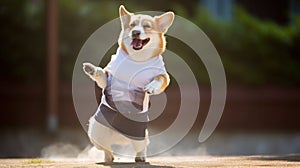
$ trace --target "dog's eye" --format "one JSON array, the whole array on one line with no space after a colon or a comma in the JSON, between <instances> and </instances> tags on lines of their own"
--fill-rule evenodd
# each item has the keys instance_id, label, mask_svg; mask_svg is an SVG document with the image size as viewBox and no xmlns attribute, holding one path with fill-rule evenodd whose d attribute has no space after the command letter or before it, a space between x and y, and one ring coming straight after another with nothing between
<instances>
[{"instance_id":1,"label":"dog's eye","mask_svg":"<svg viewBox=\"0 0 300 168\"><path fill-rule=\"evenodd\" d=\"M137 25L135 23L131 23L130 26L131 27L133 27Z\"/></svg>"},{"instance_id":2,"label":"dog's eye","mask_svg":"<svg viewBox=\"0 0 300 168\"><path fill-rule=\"evenodd\" d=\"M151 28L151 26L149 25L145 25L142 27L147 28Z\"/></svg>"}]
</instances>

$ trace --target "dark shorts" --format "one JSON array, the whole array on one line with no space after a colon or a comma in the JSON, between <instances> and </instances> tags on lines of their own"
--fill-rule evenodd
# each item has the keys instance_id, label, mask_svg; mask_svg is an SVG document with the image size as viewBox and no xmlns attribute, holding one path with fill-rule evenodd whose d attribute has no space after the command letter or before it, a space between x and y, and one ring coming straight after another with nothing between
<instances>
[{"instance_id":1,"label":"dark shorts","mask_svg":"<svg viewBox=\"0 0 300 168\"><path fill-rule=\"evenodd\" d=\"M126 114L126 118L124 115L117 111L115 111L105 105L101 104L98 110L94 116L96 120L97 121L102 124L108 127L117 131L127 137L131 139L138 140L144 140L145 138L145 132L147 128L148 124L148 114L147 112L143 113L138 113Z\"/></svg>"}]
</instances>

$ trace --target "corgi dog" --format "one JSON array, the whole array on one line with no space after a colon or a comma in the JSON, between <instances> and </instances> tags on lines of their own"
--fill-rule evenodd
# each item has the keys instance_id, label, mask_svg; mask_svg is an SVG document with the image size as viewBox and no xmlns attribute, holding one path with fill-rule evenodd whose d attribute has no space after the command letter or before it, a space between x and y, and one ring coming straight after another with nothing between
<instances>
[{"instance_id":1,"label":"corgi dog","mask_svg":"<svg viewBox=\"0 0 300 168\"><path fill-rule=\"evenodd\" d=\"M147 146L149 142L147 129L148 121L148 114L149 96L159 94L165 90L169 84L170 80L164 65L163 59L161 55L165 50L166 46L166 41L164 35L172 24L174 19L174 12L166 12L159 16L153 16L138 14L136 15L127 11L122 4L119 8L119 12L122 29L118 41L119 48L106 67L101 68L90 63L83 63L83 70L103 91L101 102L95 114L90 118L89 122L88 135L92 144L99 150L104 150L105 154L105 162L113 162L114 159L111 145L127 142L131 143L136 153L135 162L145 162Z\"/></svg>"}]
</instances>

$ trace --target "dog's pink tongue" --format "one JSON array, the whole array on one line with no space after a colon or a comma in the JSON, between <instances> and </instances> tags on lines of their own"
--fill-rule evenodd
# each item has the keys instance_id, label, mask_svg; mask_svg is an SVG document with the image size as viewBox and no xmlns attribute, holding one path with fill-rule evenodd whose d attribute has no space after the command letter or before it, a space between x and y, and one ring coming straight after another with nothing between
<instances>
[{"instance_id":1,"label":"dog's pink tongue","mask_svg":"<svg viewBox=\"0 0 300 168\"><path fill-rule=\"evenodd\" d=\"M142 46L142 40L138 39L133 39L131 43L132 46L136 48L141 48Z\"/></svg>"}]
</instances>

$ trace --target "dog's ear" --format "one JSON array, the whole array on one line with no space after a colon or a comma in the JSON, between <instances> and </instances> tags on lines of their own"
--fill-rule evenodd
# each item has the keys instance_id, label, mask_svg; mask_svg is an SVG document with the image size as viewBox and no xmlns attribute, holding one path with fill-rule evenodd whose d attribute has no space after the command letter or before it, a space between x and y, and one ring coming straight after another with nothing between
<instances>
[{"instance_id":1,"label":"dog's ear","mask_svg":"<svg viewBox=\"0 0 300 168\"><path fill-rule=\"evenodd\" d=\"M119 14L122 26L122 28L123 28L129 25L130 20L132 15L132 13L128 12L122 4L119 8Z\"/></svg>"},{"instance_id":2,"label":"dog's ear","mask_svg":"<svg viewBox=\"0 0 300 168\"><path fill-rule=\"evenodd\" d=\"M166 33L168 29L171 25L173 23L174 17L174 13L172 12L167 12L159 16L156 16L154 17L155 21L158 25L159 30L163 33Z\"/></svg>"}]
</instances>

